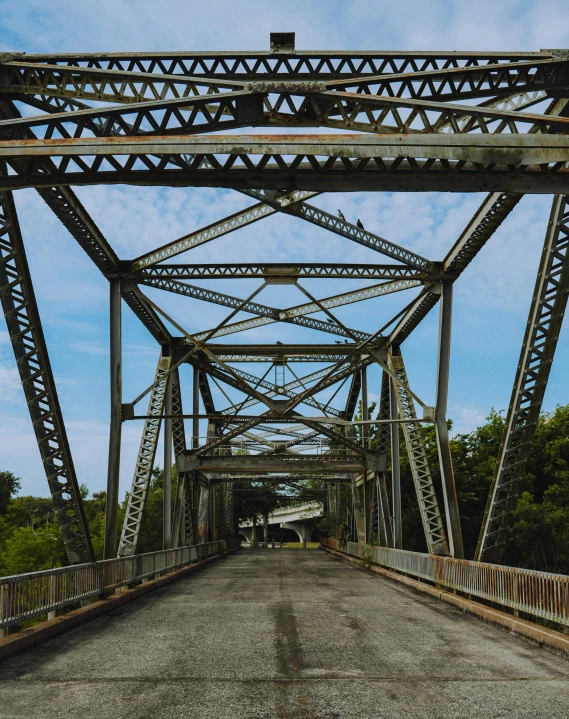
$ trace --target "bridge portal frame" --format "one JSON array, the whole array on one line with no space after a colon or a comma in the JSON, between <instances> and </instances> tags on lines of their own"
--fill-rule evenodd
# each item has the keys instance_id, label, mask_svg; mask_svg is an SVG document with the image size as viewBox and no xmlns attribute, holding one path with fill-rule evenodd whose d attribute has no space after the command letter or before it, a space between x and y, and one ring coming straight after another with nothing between
<instances>
[{"instance_id":1,"label":"bridge portal frame","mask_svg":"<svg viewBox=\"0 0 569 719\"><path fill-rule=\"evenodd\" d=\"M556 193L505 430L476 557L500 561L565 312L569 282L567 194L569 190L569 53L563 49L526 53L348 52L300 52L294 48L294 33L274 33L269 52L167 53L34 55L3 53L0 57L0 290L9 332L70 563L93 561L93 554L13 200L13 191L33 186L110 283L111 408L105 558L116 556L121 425L136 418L135 404L151 395L139 458L118 551L121 556L135 552L160 425L165 426L167 465L173 449L179 473L174 512L165 506L165 548L207 537L217 526L230 527L234 472L302 477L305 472L326 477L330 507L355 527L357 510L350 498L361 492L364 521L388 547L401 547L398 422L403 428L429 552L463 557L459 512L446 423L453 285L526 193ZM145 185L230 187L244 194L251 206L134 259L120 260L70 186L117 183ZM466 228L442 262L429 259L308 202L324 191L490 191ZM299 264L174 265L171 258L281 212L384 255L399 264ZM123 402L121 382L121 305L124 300L161 347L159 369L153 383L132 402ZM410 389L400 346L441 299L436 406L429 407ZM216 327L192 336L142 291L143 285L227 307L232 312ZM219 345L209 340L283 321L343 338L334 345ZM371 333L346 326L332 310L345 305L416 288L419 294L385 325ZM359 396L367 423L367 366L378 364L383 374L378 445L372 447L365 422L357 442L352 421ZM327 363L326 368L278 385L234 367L237 362L268 361L275 368L302 361ZM422 443L419 421L435 422L447 532ZM318 300L300 280L318 277L380 280L377 284ZM257 278L263 282L246 300L192 285L186 280L228 278ZM309 302L280 309L253 300L269 284L290 285L305 294ZM257 127L322 127L337 131L326 135L219 135L223 131ZM245 394L245 399L217 412L208 380ZM179 369L187 364L193 368L192 414L182 413ZM337 409L321 398L323 390L340 388L351 381L345 405ZM328 445L326 455L295 455L295 445L307 446L316 438ZM260 454L246 460L233 452L232 442L241 436ZM200 398L209 424L206 444L199 446ZM186 447L184 416L193 418L191 448ZM273 426L294 424L278 431L291 440L270 440ZM391 499L386 482L387 456L391 447ZM259 416L243 417L244 409L264 404ZM239 311L253 316L232 323ZM302 405L321 415L301 415ZM352 492L341 494L346 481Z\"/></svg>"}]
</instances>

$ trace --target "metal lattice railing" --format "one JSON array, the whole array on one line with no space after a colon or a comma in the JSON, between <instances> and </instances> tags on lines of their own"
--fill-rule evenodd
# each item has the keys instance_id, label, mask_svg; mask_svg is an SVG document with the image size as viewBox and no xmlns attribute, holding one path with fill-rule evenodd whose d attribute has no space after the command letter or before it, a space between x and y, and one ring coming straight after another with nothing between
<instances>
[{"instance_id":1,"label":"metal lattice railing","mask_svg":"<svg viewBox=\"0 0 569 719\"><path fill-rule=\"evenodd\" d=\"M456 590L471 596L565 626L569 626L569 576L538 571L497 565L414 552L360 544L351 542L343 543L339 540L321 538L322 546L362 558L370 557L373 562L383 567L426 580L446 589Z\"/></svg>"},{"instance_id":2,"label":"metal lattice railing","mask_svg":"<svg viewBox=\"0 0 569 719\"><path fill-rule=\"evenodd\" d=\"M78 604L86 599L95 598L118 587L127 586L143 579L148 579L164 572L170 572L237 546L237 541L229 540L201 544L137 555L0 578L0 630L54 611Z\"/></svg>"}]
</instances>

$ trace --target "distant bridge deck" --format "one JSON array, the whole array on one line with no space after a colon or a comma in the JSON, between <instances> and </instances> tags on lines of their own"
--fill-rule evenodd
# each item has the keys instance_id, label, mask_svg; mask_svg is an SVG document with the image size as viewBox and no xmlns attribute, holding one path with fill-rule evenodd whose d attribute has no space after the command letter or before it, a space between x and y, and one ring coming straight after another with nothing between
<instances>
[{"instance_id":1,"label":"distant bridge deck","mask_svg":"<svg viewBox=\"0 0 569 719\"><path fill-rule=\"evenodd\" d=\"M0 717L51 719L193 718L224 719L336 719L374 717L569 717L569 663L564 658L386 579L365 572L320 550L244 550L172 585L0 664Z\"/></svg>"}]
</instances>

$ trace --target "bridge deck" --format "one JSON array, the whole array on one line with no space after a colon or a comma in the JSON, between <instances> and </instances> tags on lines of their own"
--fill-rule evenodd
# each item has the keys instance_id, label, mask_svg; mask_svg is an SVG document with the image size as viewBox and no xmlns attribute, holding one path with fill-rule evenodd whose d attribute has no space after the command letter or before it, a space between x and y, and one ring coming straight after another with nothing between
<instances>
[{"instance_id":1,"label":"bridge deck","mask_svg":"<svg viewBox=\"0 0 569 719\"><path fill-rule=\"evenodd\" d=\"M190 577L4 663L0 668L0 717L46 719L198 718L223 719L390 717L569 717L569 661L383 578L368 574L319 550L245 550Z\"/></svg>"}]
</instances>

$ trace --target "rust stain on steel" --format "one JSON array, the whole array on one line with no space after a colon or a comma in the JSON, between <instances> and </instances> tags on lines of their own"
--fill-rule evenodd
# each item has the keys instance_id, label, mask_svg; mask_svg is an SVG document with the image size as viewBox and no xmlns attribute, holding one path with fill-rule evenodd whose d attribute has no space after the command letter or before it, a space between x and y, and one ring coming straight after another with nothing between
<instances>
[{"instance_id":1,"label":"rust stain on steel","mask_svg":"<svg viewBox=\"0 0 569 719\"><path fill-rule=\"evenodd\" d=\"M349 542L345 543L332 539L321 539L321 545L363 558L370 553L373 561L381 566L433 582L436 586L458 591L503 606L564 625L569 627L569 576L452 558L365 545Z\"/></svg>"}]
</instances>

